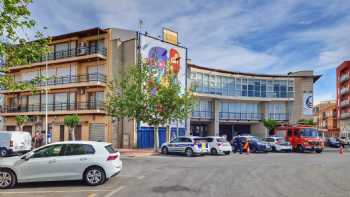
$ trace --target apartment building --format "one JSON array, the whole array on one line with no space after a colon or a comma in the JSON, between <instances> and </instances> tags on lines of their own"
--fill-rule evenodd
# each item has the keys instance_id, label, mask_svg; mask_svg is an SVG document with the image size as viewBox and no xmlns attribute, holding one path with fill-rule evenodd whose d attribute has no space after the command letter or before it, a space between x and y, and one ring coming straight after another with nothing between
<instances>
[{"instance_id":1,"label":"apartment building","mask_svg":"<svg viewBox=\"0 0 350 197\"><path fill-rule=\"evenodd\" d=\"M64 117L69 114L77 114L80 118L80 125L76 127L75 136L77 140L91 140L112 142L119 146L122 143L122 135L126 135L128 139L132 139L134 132L128 132L127 124L122 121L113 120L106 115L105 105L104 105L108 82L117 77L119 73L123 70L125 65L136 64L136 32L112 28L108 29L94 28L85 30L62 35L54 36L50 45L51 52L40 60L36 62L31 62L27 65L13 65L8 73L16 82L23 81L30 81L38 75L46 75L46 64L48 67L48 121L48 130L49 136L53 136L51 141L60 141L72 139L68 132L68 128L63 123ZM6 130L12 131L17 129L15 118L18 115L28 115L31 120L24 125L23 130L30 132L33 136L36 131L45 132L45 91L46 83L42 83L37 86L38 92L34 94L30 91L16 91L2 90L1 92L4 96L4 104L1 108L1 114L4 118L4 126ZM124 132L118 132L121 136L117 136L118 130ZM116 132L111 132L113 128Z\"/></svg>"},{"instance_id":2,"label":"apartment building","mask_svg":"<svg viewBox=\"0 0 350 197\"><path fill-rule=\"evenodd\" d=\"M325 101L318 104L314 107L314 121L318 129L324 133L324 136L329 137L339 136L339 130L338 125L336 101L332 100L333 101Z\"/></svg>"},{"instance_id":3,"label":"apartment building","mask_svg":"<svg viewBox=\"0 0 350 197\"><path fill-rule=\"evenodd\" d=\"M344 61L342 64L337 67L336 72L336 95L337 117L339 120L340 135L350 135L350 93L349 89L350 85L350 61Z\"/></svg>"},{"instance_id":4,"label":"apartment building","mask_svg":"<svg viewBox=\"0 0 350 197\"><path fill-rule=\"evenodd\" d=\"M202 136L209 135L227 135L229 139L234 135L247 133L262 137L267 134L267 129L263 127L262 119L273 119L278 121L282 124L294 124L300 119L313 119L312 109L313 95L313 85L321 76L314 75L312 71L304 71L289 73L284 75L261 74L234 72L209 68L192 64L189 65L191 86L194 87L194 94L198 98L198 102L190 120L190 134Z\"/></svg>"}]
</instances>

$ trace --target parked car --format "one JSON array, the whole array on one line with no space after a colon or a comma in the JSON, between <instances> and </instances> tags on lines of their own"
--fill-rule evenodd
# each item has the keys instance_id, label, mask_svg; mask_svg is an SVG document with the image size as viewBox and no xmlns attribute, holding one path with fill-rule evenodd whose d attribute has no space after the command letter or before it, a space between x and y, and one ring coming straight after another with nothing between
<instances>
[{"instance_id":1,"label":"parked car","mask_svg":"<svg viewBox=\"0 0 350 197\"><path fill-rule=\"evenodd\" d=\"M344 136L340 137L339 136L338 140L341 144L346 145L350 145L350 139Z\"/></svg>"},{"instance_id":2,"label":"parked car","mask_svg":"<svg viewBox=\"0 0 350 197\"><path fill-rule=\"evenodd\" d=\"M30 151L32 147L32 138L30 134L30 133L22 131L0 131L0 156L3 157L19 153L25 153Z\"/></svg>"},{"instance_id":3,"label":"parked car","mask_svg":"<svg viewBox=\"0 0 350 197\"><path fill-rule=\"evenodd\" d=\"M285 141L286 140L282 137L275 137L271 136L273 137L267 137L262 140L271 146L271 150L277 152L290 152L292 151L292 147L290 143L291 142Z\"/></svg>"},{"instance_id":4,"label":"parked car","mask_svg":"<svg viewBox=\"0 0 350 197\"><path fill-rule=\"evenodd\" d=\"M0 189L10 188L15 186L16 183L52 181L83 180L87 185L94 186L102 184L108 179L118 174L122 168L122 162L120 159L120 153L114 150L110 143L100 142L76 141L69 141L65 142L59 142L46 145L20 156L1 158L0 167Z\"/></svg>"},{"instance_id":5,"label":"parked car","mask_svg":"<svg viewBox=\"0 0 350 197\"><path fill-rule=\"evenodd\" d=\"M211 154L213 155L222 154L229 155L232 151L232 147L231 145L225 138L217 136L209 136L204 138L208 143L209 149Z\"/></svg>"},{"instance_id":6,"label":"parked car","mask_svg":"<svg viewBox=\"0 0 350 197\"><path fill-rule=\"evenodd\" d=\"M246 143L247 140L249 140L249 146L250 152L254 153L259 152L265 152L271 151L271 146L265 142L261 141L261 140L254 136L248 135L244 135L240 136L237 136L234 138L238 137L242 138L241 139L242 144Z\"/></svg>"},{"instance_id":7,"label":"parked car","mask_svg":"<svg viewBox=\"0 0 350 197\"><path fill-rule=\"evenodd\" d=\"M328 138L327 137L326 144L327 146L335 148L339 148L341 146L341 142L336 138L332 137Z\"/></svg>"},{"instance_id":8,"label":"parked car","mask_svg":"<svg viewBox=\"0 0 350 197\"><path fill-rule=\"evenodd\" d=\"M200 137L188 136L189 137L184 136L182 137L178 137L167 143L163 143L161 146L161 151L163 154L174 153L182 153L186 154L186 156L190 157L196 155L201 155L209 153L209 149L208 144L205 139L204 139Z\"/></svg>"}]
</instances>

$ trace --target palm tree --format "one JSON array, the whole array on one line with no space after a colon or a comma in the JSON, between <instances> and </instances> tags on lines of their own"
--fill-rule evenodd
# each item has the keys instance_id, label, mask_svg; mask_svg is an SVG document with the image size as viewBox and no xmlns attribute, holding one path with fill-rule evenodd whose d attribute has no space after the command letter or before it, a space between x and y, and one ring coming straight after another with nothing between
<instances>
[{"instance_id":1,"label":"palm tree","mask_svg":"<svg viewBox=\"0 0 350 197\"><path fill-rule=\"evenodd\" d=\"M15 117L16 121L16 122L18 129L19 130L23 130L23 126L29 119L29 117L25 115L20 115Z\"/></svg>"},{"instance_id":2,"label":"palm tree","mask_svg":"<svg viewBox=\"0 0 350 197\"><path fill-rule=\"evenodd\" d=\"M79 125L80 121L80 119L78 115L69 115L64 118L64 123L67 127L68 125L69 131L69 135L70 135L72 140L74 141L75 139L75 133L74 131L76 126Z\"/></svg>"}]
</instances>

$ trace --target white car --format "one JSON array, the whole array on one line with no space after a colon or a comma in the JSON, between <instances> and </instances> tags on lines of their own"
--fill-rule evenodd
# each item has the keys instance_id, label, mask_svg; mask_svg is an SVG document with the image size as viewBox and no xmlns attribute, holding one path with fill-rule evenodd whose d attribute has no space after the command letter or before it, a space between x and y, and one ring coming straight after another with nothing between
<instances>
[{"instance_id":1,"label":"white car","mask_svg":"<svg viewBox=\"0 0 350 197\"><path fill-rule=\"evenodd\" d=\"M32 147L32 138L30 134L30 133L22 131L0 131L0 156L3 157L8 156L15 153L25 153L30 151Z\"/></svg>"},{"instance_id":2,"label":"white car","mask_svg":"<svg viewBox=\"0 0 350 197\"><path fill-rule=\"evenodd\" d=\"M282 151L287 152L291 152L292 150L292 145L282 137L269 137L262 139L271 146L272 151L280 152Z\"/></svg>"},{"instance_id":3,"label":"white car","mask_svg":"<svg viewBox=\"0 0 350 197\"><path fill-rule=\"evenodd\" d=\"M87 185L95 186L103 183L108 179L118 174L122 168L122 162L120 159L120 153L114 150L110 143L100 142L76 141L67 141L49 144L34 150L22 156L18 156L2 158L0 160L0 189L2 189L14 187L16 183L32 182L53 181L80 180L84 180Z\"/></svg>"},{"instance_id":4,"label":"white car","mask_svg":"<svg viewBox=\"0 0 350 197\"><path fill-rule=\"evenodd\" d=\"M232 151L232 147L230 143L225 139L223 137L215 136L210 136L203 138L208 142L210 153L213 155L222 154L229 155Z\"/></svg>"},{"instance_id":5,"label":"white car","mask_svg":"<svg viewBox=\"0 0 350 197\"><path fill-rule=\"evenodd\" d=\"M161 147L161 151L163 154L174 153L183 153L187 156L189 157L195 155L202 155L210 152L206 141L200 137L188 136L189 137L183 136L182 137L178 137L167 143L163 143Z\"/></svg>"}]
</instances>

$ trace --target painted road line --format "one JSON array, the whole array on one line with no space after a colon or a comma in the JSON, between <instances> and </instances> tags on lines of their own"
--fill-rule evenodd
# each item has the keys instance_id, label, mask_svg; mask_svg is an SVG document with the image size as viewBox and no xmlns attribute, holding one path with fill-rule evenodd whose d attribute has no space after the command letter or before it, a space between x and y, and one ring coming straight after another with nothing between
<instances>
[{"instance_id":1,"label":"painted road line","mask_svg":"<svg viewBox=\"0 0 350 197\"><path fill-rule=\"evenodd\" d=\"M122 190L123 188L124 190L124 186L121 186L119 187L114 190L113 190L105 195L104 197L111 197L116 193Z\"/></svg>"},{"instance_id":2,"label":"painted road line","mask_svg":"<svg viewBox=\"0 0 350 197\"><path fill-rule=\"evenodd\" d=\"M50 193L71 193L88 192L111 192L115 190L76 190L62 191L52 190L50 191L46 190L44 191L18 191L4 192L0 192L0 194L33 194Z\"/></svg>"},{"instance_id":3,"label":"painted road line","mask_svg":"<svg viewBox=\"0 0 350 197\"><path fill-rule=\"evenodd\" d=\"M142 176L137 177L138 180L141 180L145 178L146 177L142 175Z\"/></svg>"}]
</instances>

